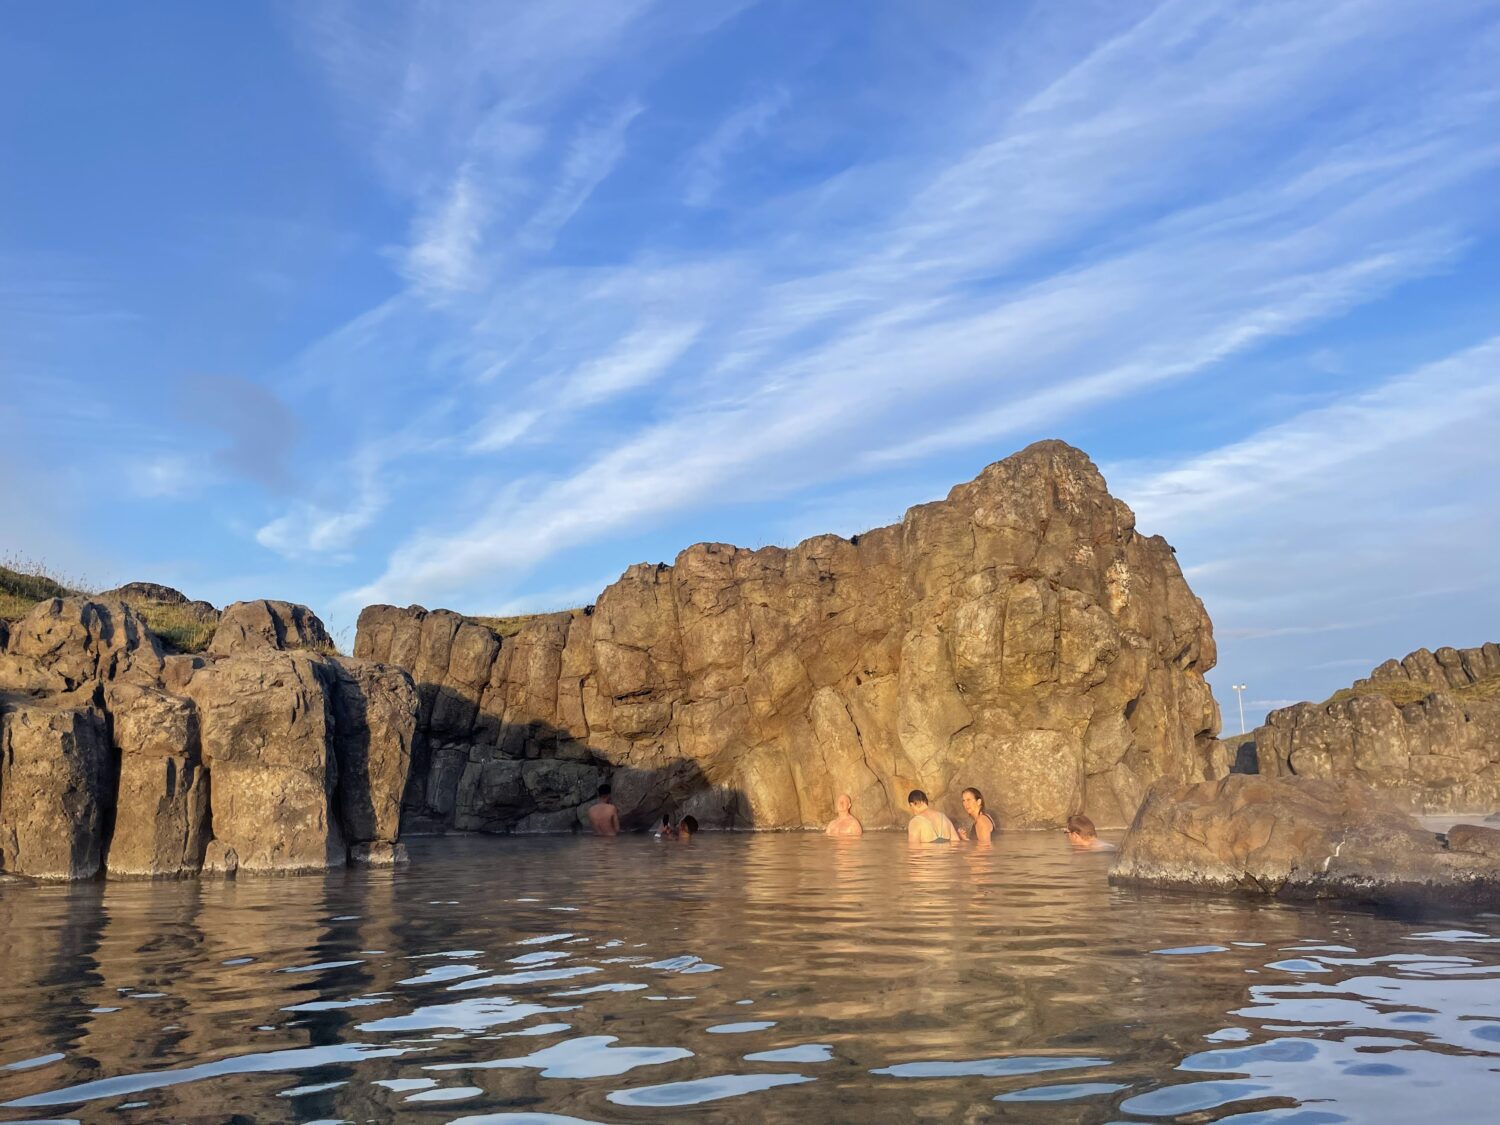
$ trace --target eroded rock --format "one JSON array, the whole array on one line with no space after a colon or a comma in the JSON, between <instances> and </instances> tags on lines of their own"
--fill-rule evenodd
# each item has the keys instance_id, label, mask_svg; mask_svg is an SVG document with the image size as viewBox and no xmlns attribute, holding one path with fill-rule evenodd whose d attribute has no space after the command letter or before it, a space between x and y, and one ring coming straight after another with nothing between
<instances>
[{"instance_id":1,"label":"eroded rock","mask_svg":"<svg viewBox=\"0 0 1500 1125\"><path fill-rule=\"evenodd\" d=\"M109 743L103 715L93 707L71 707L11 697L0 699L0 871L43 879L69 880L90 878L100 870L105 817L113 795Z\"/></svg>"},{"instance_id":2,"label":"eroded rock","mask_svg":"<svg viewBox=\"0 0 1500 1125\"><path fill-rule=\"evenodd\" d=\"M426 747L414 763L412 814L435 822L500 831L564 822L595 776L610 776L627 825L644 826L666 809L703 808L706 826L787 827L822 824L838 792L851 792L859 816L871 827L903 822L906 791L920 786L955 813L959 788L976 784L1008 827L1054 826L1083 808L1101 825L1126 824L1149 785L1160 777L1200 781L1218 769L1217 712L1203 675L1216 655L1208 619L1163 539L1138 534L1133 517L1082 452L1045 441L992 466L941 501L911 509L902 523L848 539L822 535L790 549L698 544L670 565L634 565L588 609L538 616L507 638L448 611L374 605L360 615L355 656L402 665L418 682ZM567 784L533 786L537 761L582 766Z\"/></svg>"},{"instance_id":3,"label":"eroded rock","mask_svg":"<svg viewBox=\"0 0 1500 1125\"><path fill-rule=\"evenodd\" d=\"M113 740L120 754L115 824L106 863L110 876L145 877L171 877L196 873L201 867L209 830L209 780L201 756L196 708L191 700L154 688L116 682L105 689L105 702L112 720Z\"/></svg>"},{"instance_id":4,"label":"eroded rock","mask_svg":"<svg viewBox=\"0 0 1500 1125\"><path fill-rule=\"evenodd\" d=\"M332 697L334 712L334 747L338 765L340 810L345 837L351 843L379 842L393 845L400 830L401 807L409 775L417 723L418 697L409 673L398 667L357 660L335 659L328 662L336 680Z\"/></svg>"},{"instance_id":5,"label":"eroded rock","mask_svg":"<svg viewBox=\"0 0 1500 1125\"><path fill-rule=\"evenodd\" d=\"M334 647L321 620L305 606L282 601L257 600L231 604L223 611L208 650L212 656L224 656L239 652L261 649L282 650L300 649L329 654Z\"/></svg>"},{"instance_id":6,"label":"eroded rock","mask_svg":"<svg viewBox=\"0 0 1500 1125\"><path fill-rule=\"evenodd\" d=\"M213 837L236 853L240 871L301 871L341 865L346 861L345 845L331 803L337 779L329 682L333 677L321 659L303 651L247 650L196 671L186 689L198 708L203 757L210 771Z\"/></svg>"},{"instance_id":7,"label":"eroded rock","mask_svg":"<svg viewBox=\"0 0 1500 1125\"><path fill-rule=\"evenodd\" d=\"M1500 903L1500 859L1450 849L1385 796L1353 779L1272 778L1255 775L1234 775L1189 786L1160 781L1148 793L1111 869L1111 881L1177 889L1231 891L1289 898L1345 898L1368 901L1417 901L1476 906Z\"/></svg>"},{"instance_id":8,"label":"eroded rock","mask_svg":"<svg viewBox=\"0 0 1500 1125\"><path fill-rule=\"evenodd\" d=\"M1264 775L1356 779L1386 791L1414 812L1426 814L1484 812L1500 805L1500 646L1491 643L1474 649L1420 649L1400 661L1390 660L1324 704L1303 703L1271 712L1254 737L1258 770Z\"/></svg>"}]
</instances>

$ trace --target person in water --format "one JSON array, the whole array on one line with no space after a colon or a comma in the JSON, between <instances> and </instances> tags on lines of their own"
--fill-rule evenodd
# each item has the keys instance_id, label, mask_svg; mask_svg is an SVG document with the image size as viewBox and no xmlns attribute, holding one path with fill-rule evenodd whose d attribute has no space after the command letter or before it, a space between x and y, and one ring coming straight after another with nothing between
<instances>
[{"instance_id":1,"label":"person in water","mask_svg":"<svg viewBox=\"0 0 1500 1125\"><path fill-rule=\"evenodd\" d=\"M1074 814L1069 817L1066 823L1066 833L1069 841L1076 849L1090 851L1111 851L1116 850L1114 845L1098 838L1096 827L1090 818L1083 814Z\"/></svg>"},{"instance_id":2,"label":"person in water","mask_svg":"<svg viewBox=\"0 0 1500 1125\"><path fill-rule=\"evenodd\" d=\"M828 825L825 831L825 835L837 837L858 837L862 835L862 824L852 813L852 798L846 794L841 794L836 801L837 816Z\"/></svg>"},{"instance_id":3,"label":"person in water","mask_svg":"<svg viewBox=\"0 0 1500 1125\"><path fill-rule=\"evenodd\" d=\"M673 839L676 835L676 831L671 823L669 814L664 813L660 824L653 834L657 837L664 839Z\"/></svg>"},{"instance_id":4,"label":"person in water","mask_svg":"<svg viewBox=\"0 0 1500 1125\"><path fill-rule=\"evenodd\" d=\"M972 839L981 844L989 844L996 827L996 823L993 817L986 811L983 794L978 788L968 787L962 790L961 799L964 812L972 818ZM958 838L966 840L970 838L969 833L960 828Z\"/></svg>"},{"instance_id":5,"label":"person in water","mask_svg":"<svg viewBox=\"0 0 1500 1125\"><path fill-rule=\"evenodd\" d=\"M696 818L691 815L686 815L679 822L676 829L676 838L680 841L688 841L699 832L699 826Z\"/></svg>"},{"instance_id":6,"label":"person in water","mask_svg":"<svg viewBox=\"0 0 1500 1125\"><path fill-rule=\"evenodd\" d=\"M607 784L601 784L598 788L598 800L587 811L588 820L595 834L601 836L617 836L620 830L619 810L612 804L611 787Z\"/></svg>"},{"instance_id":7,"label":"person in water","mask_svg":"<svg viewBox=\"0 0 1500 1125\"><path fill-rule=\"evenodd\" d=\"M929 806L928 798L924 791L912 790L907 798L912 817L908 829L908 840L914 843L955 843L959 838L958 832L950 819L942 812Z\"/></svg>"}]
</instances>

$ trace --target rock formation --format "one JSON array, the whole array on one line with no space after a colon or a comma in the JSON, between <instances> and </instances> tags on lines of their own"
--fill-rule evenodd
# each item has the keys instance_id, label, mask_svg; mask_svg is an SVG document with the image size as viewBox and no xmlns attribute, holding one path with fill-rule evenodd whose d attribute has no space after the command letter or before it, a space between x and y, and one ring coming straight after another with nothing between
<instances>
[{"instance_id":1,"label":"rock formation","mask_svg":"<svg viewBox=\"0 0 1500 1125\"><path fill-rule=\"evenodd\" d=\"M790 549L697 544L668 565L634 565L588 609L535 617L511 638L451 612L373 605L360 616L355 656L403 666L417 681L423 742L408 796L412 816L440 824L497 831L557 830L573 826L599 781L610 778L627 825L644 825L669 807L709 825L771 828L818 825L830 816L837 793L850 792L861 819L876 827L904 821L906 791L917 786L955 808L959 787L979 786L1005 826L1051 827L1083 808L1101 825L1124 825L1153 780L1212 777L1217 712L1203 676L1216 656L1209 622L1164 540L1136 532L1133 516L1083 454L1059 442L1042 442L986 469L941 501L912 508L901 523L847 539L821 535Z\"/></svg>"},{"instance_id":2,"label":"rock formation","mask_svg":"<svg viewBox=\"0 0 1500 1125\"><path fill-rule=\"evenodd\" d=\"M1416 813L1490 811L1500 806L1500 644L1468 649L1420 649L1400 661L1388 660L1363 679L1323 704L1304 703L1272 712L1255 734L1257 766L1261 775L1358 779L1391 793Z\"/></svg>"},{"instance_id":3,"label":"rock formation","mask_svg":"<svg viewBox=\"0 0 1500 1125\"><path fill-rule=\"evenodd\" d=\"M417 693L402 670L333 656L324 626L304 607L275 602L242 603L228 608L208 656L165 655L156 637L126 602L69 597L46 600L9 628L0 662L0 873L55 879L89 878L104 867L111 876L164 877L209 872L310 870L346 863L352 844L363 862L399 861L399 803L407 781L416 727Z\"/></svg>"},{"instance_id":4,"label":"rock formation","mask_svg":"<svg viewBox=\"0 0 1500 1125\"><path fill-rule=\"evenodd\" d=\"M1348 898L1367 901L1438 902L1450 906L1491 907L1500 902L1500 858L1485 851L1492 830L1467 826L1453 829L1451 848L1385 796L1352 779L1287 778L1235 775L1218 780L1182 786L1165 780L1150 789L1111 869L1111 881L1177 889L1232 891L1289 898Z\"/></svg>"}]
</instances>

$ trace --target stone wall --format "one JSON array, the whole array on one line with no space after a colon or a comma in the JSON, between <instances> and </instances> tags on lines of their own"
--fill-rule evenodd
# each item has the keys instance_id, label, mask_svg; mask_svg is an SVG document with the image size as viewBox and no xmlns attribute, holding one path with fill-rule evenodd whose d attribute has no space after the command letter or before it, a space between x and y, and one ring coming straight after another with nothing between
<instances>
[{"instance_id":1,"label":"stone wall","mask_svg":"<svg viewBox=\"0 0 1500 1125\"><path fill-rule=\"evenodd\" d=\"M1216 657L1210 623L1164 539L1142 535L1086 455L1059 442L1042 442L992 466L941 501L912 508L901 523L847 539L821 535L790 549L694 545L668 564L633 566L588 609L538 617L511 638L451 612L372 605L360 616L355 656L406 667L417 682L423 743L406 800L412 821L494 831L560 830L573 826L600 780L611 779L627 825L645 825L670 808L712 826L779 828L817 825L829 818L836 794L847 791L868 825L904 823L906 791L919 786L954 813L961 786L978 786L1007 827L1047 827L1082 809L1106 826L1127 824L1149 785L1162 776L1196 781L1214 775L1218 713L1203 676Z\"/></svg>"},{"instance_id":2,"label":"stone wall","mask_svg":"<svg viewBox=\"0 0 1500 1125\"><path fill-rule=\"evenodd\" d=\"M1324 704L1304 703L1271 712L1255 734L1257 764L1262 775L1353 778L1394 794L1407 808L1417 813L1487 812L1500 807L1500 645L1489 643L1473 649L1419 649L1400 661L1389 660Z\"/></svg>"},{"instance_id":3,"label":"stone wall","mask_svg":"<svg viewBox=\"0 0 1500 1125\"><path fill-rule=\"evenodd\" d=\"M211 871L309 871L344 864L352 854L369 863L399 859L399 811L415 740L417 700L411 677L399 669L332 656L322 624L304 607L278 602L239 603L226 609L209 656L165 656L157 639L125 601L71 598L47 600L8 630L0 660L0 872L37 878L168 877Z\"/></svg>"}]
</instances>

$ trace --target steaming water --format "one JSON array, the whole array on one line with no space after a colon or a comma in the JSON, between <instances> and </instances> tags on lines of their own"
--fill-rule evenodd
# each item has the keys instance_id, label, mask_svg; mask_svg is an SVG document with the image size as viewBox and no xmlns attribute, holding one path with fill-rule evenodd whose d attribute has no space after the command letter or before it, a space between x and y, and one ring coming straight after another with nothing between
<instances>
[{"instance_id":1,"label":"steaming water","mask_svg":"<svg viewBox=\"0 0 1500 1125\"><path fill-rule=\"evenodd\" d=\"M1272 905L1110 889L1107 855L1072 855L1059 835L1004 834L992 850L931 847L914 851L894 834L841 842L808 835L707 836L689 844L564 838L416 840L409 870L226 882L0 887L0 1121L413 1121L481 1123L716 1121L1171 1121L1290 1122L1492 1120L1500 1093L1500 918L1400 919L1358 910Z\"/></svg>"}]
</instances>

